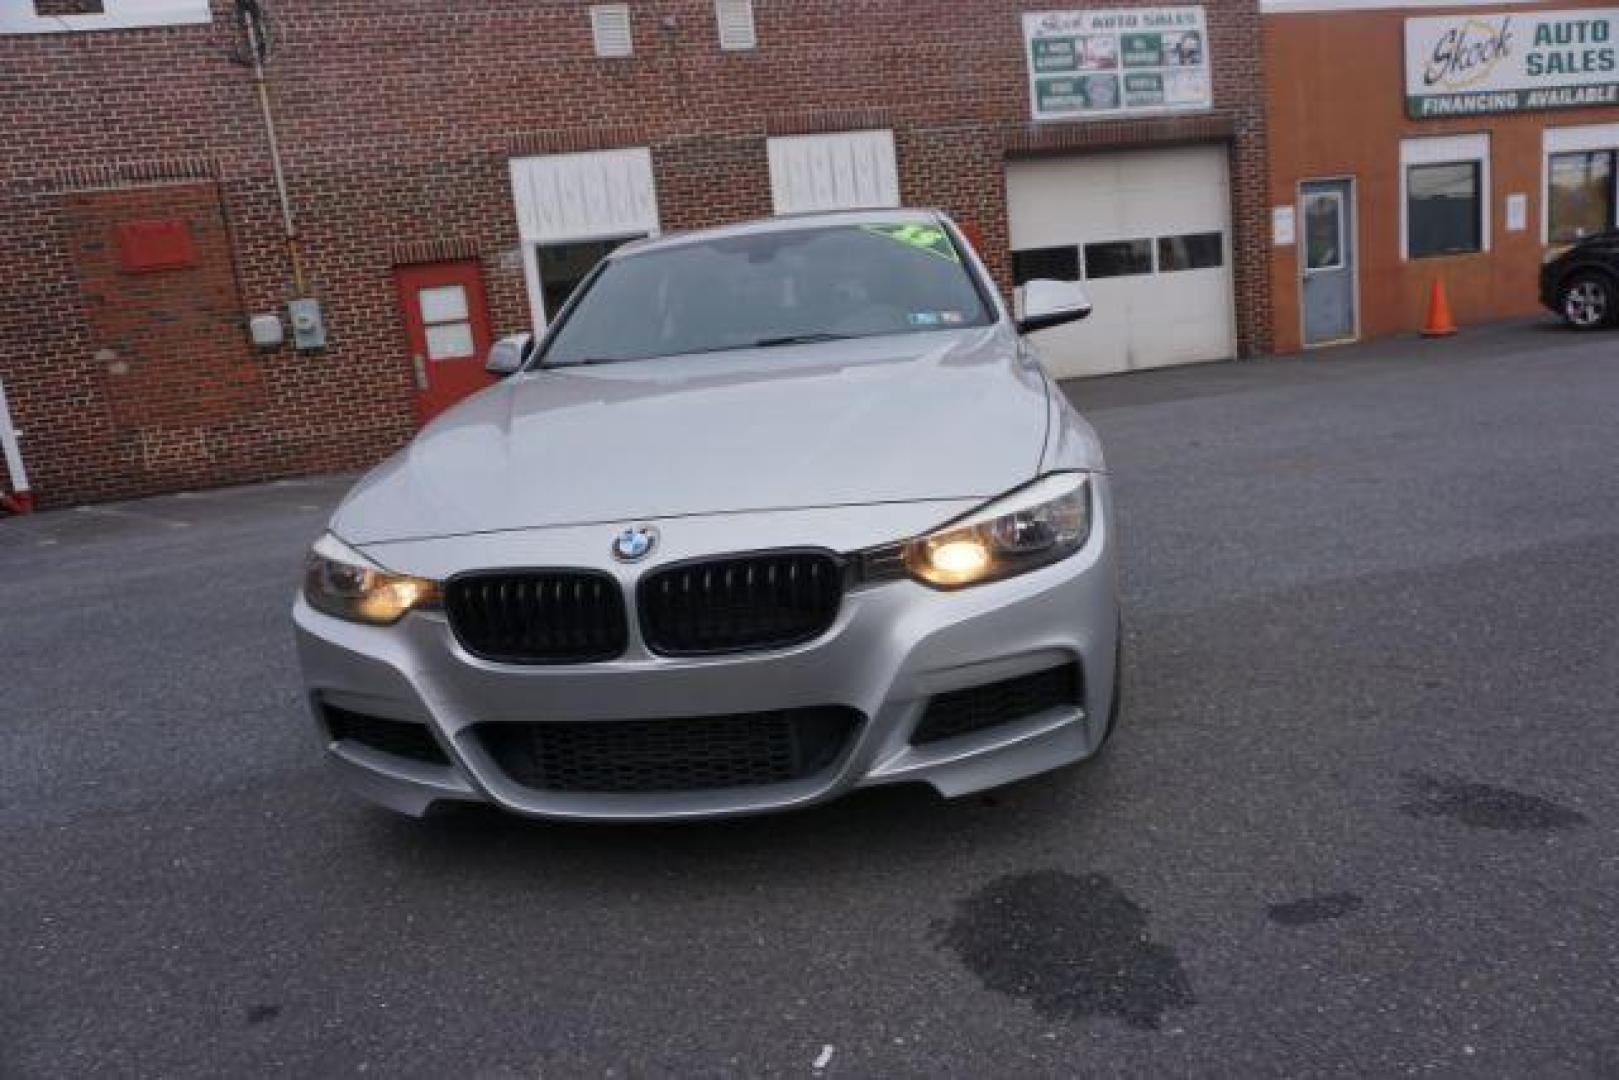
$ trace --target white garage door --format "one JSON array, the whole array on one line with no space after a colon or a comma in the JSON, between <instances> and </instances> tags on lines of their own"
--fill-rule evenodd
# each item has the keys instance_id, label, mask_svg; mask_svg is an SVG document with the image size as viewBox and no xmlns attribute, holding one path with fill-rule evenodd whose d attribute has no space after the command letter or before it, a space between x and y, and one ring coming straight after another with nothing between
<instances>
[{"instance_id":1,"label":"white garage door","mask_svg":"<svg viewBox=\"0 0 1619 1080\"><path fill-rule=\"evenodd\" d=\"M1053 375L1070 377L1227 358L1235 355L1234 294L1231 271L1229 170L1224 146L1198 146L1010 162L1006 182L1015 280L1045 277L1084 281L1095 309L1089 319L1033 335Z\"/></svg>"}]
</instances>

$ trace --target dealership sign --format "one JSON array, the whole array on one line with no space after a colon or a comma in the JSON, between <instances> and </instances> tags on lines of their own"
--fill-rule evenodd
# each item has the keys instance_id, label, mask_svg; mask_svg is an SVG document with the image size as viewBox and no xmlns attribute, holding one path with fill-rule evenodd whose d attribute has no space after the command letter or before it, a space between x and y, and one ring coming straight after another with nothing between
<instances>
[{"instance_id":1,"label":"dealership sign","mask_svg":"<svg viewBox=\"0 0 1619 1080\"><path fill-rule=\"evenodd\" d=\"M1038 120L1094 119L1209 108L1212 104L1206 22L1202 6L1024 13L1023 24L1033 117Z\"/></svg>"},{"instance_id":2,"label":"dealership sign","mask_svg":"<svg viewBox=\"0 0 1619 1080\"><path fill-rule=\"evenodd\" d=\"M1518 111L1619 104L1619 9L1587 9L1567 11L1456 15L1405 20L1406 101L1408 116L1419 119Z\"/></svg>"}]
</instances>

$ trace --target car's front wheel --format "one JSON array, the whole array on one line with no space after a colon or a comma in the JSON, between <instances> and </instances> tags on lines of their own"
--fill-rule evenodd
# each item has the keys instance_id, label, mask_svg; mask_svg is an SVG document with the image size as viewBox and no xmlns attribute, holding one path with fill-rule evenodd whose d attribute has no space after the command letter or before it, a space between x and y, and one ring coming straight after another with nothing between
<instances>
[{"instance_id":1,"label":"car's front wheel","mask_svg":"<svg viewBox=\"0 0 1619 1080\"><path fill-rule=\"evenodd\" d=\"M1614 282L1608 275L1594 271L1581 271L1564 282L1561 293L1561 313L1568 324L1576 329L1587 330L1612 325L1616 311L1616 294Z\"/></svg>"}]
</instances>

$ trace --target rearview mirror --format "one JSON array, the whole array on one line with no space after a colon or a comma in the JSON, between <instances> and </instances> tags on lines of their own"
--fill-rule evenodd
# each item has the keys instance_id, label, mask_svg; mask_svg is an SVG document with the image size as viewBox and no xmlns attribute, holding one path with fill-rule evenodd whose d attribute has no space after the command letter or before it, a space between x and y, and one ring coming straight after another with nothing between
<instances>
[{"instance_id":1,"label":"rearview mirror","mask_svg":"<svg viewBox=\"0 0 1619 1080\"><path fill-rule=\"evenodd\" d=\"M532 334L525 332L499 339L491 348L488 354L485 367L486 371L498 377L502 377L515 373L521 369L529 357L533 344Z\"/></svg>"},{"instance_id":2,"label":"rearview mirror","mask_svg":"<svg viewBox=\"0 0 1619 1080\"><path fill-rule=\"evenodd\" d=\"M1021 314L1016 321L1020 334L1057 326L1086 318L1093 309L1083 286L1076 282L1045 279L1035 279L1024 283L1021 292Z\"/></svg>"}]
</instances>

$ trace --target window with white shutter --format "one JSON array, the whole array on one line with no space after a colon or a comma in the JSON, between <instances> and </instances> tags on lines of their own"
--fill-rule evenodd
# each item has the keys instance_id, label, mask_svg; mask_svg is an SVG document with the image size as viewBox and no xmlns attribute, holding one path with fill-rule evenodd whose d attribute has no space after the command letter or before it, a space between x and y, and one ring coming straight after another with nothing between
<instances>
[{"instance_id":1,"label":"window with white shutter","mask_svg":"<svg viewBox=\"0 0 1619 1080\"><path fill-rule=\"evenodd\" d=\"M716 15L720 47L725 50L751 50L757 46L752 0L716 0Z\"/></svg>"},{"instance_id":2,"label":"window with white shutter","mask_svg":"<svg viewBox=\"0 0 1619 1080\"><path fill-rule=\"evenodd\" d=\"M589 10L595 51L597 56L611 58L633 56L630 10L628 4L603 4L591 6Z\"/></svg>"},{"instance_id":3,"label":"window with white shutter","mask_svg":"<svg viewBox=\"0 0 1619 1080\"><path fill-rule=\"evenodd\" d=\"M510 171L527 287L536 332L541 332L572 289L597 260L625 239L658 234L660 227L651 152L646 146L510 159Z\"/></svg>"},{"instance_id":4,"label":"window with white shutter","mask_svg":"<svg viewBox=\"0 0 1619 1080\"><path fill-rule=\"evenodd\" d=\"M881 129L771 138L766 141L774 210L778 214L900 206L900 194L893 131Z\"/></svg>"},{"instance_id":5,"label":"window with white shutter","mask_svg":"<svg viewBox=\"0 0 1619 1080\"><path fill-rule=\"evenodd\" d=\"M151 27L207 24L213 18L209 0L0 0L0 35L117 30Z\"/></svg>"}]
</instances>

